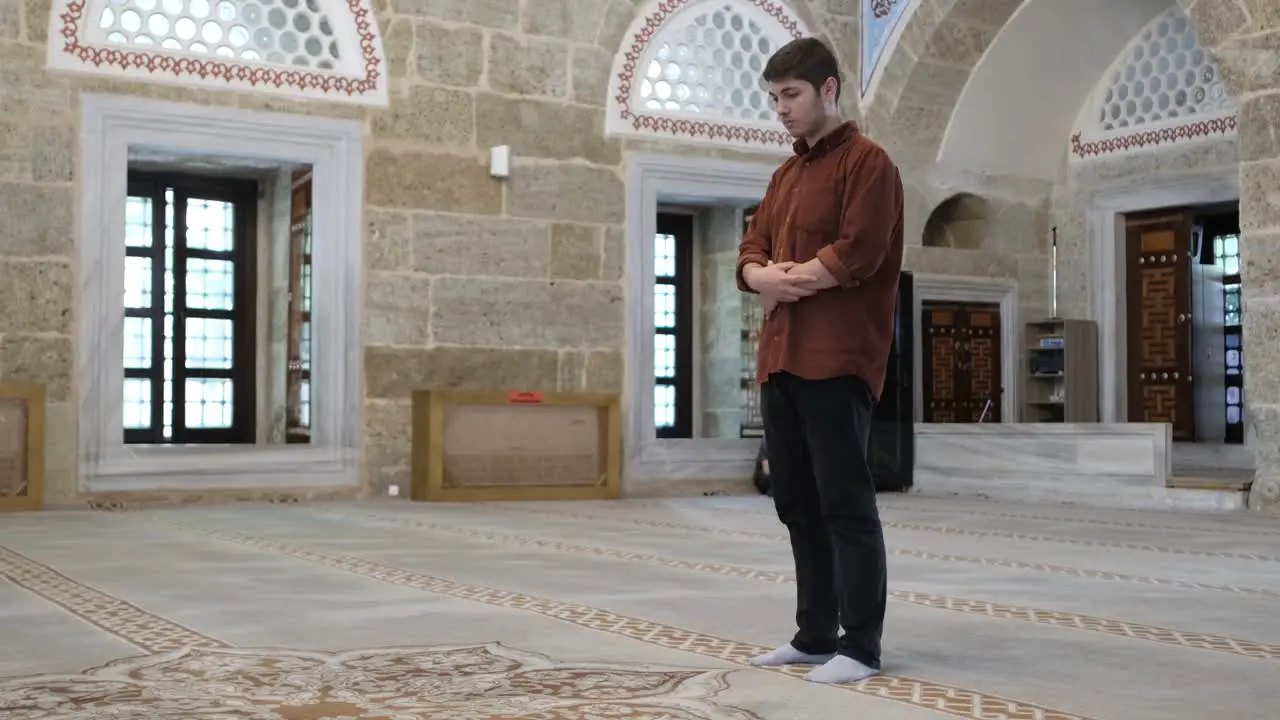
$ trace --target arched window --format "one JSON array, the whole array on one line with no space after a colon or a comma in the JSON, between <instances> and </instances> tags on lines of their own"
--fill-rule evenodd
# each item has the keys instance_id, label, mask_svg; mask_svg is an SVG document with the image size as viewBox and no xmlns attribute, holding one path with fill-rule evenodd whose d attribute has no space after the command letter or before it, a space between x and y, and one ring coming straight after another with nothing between
<instances>
[{"instance_id":1,"label":"arched window","mask_svg":"<svg viewBox=\"0 0 1280 720\"><path fill-rule=\"evenodd\" d=\"M1150 23L1134 38L1107 71L1083 111L1072 141L1072 156L1078 158L1109 154L1233 134L1236 130L1236 108L1211 57L1199 43L1189 19L1179 7L1173 6Z\"/></svg>"},{"instance_id":2,"label":"arched window","mask_svg":"<svg viewBox=\"0 0 1280 720\"><path fill-rule=\"evenodd\" d=\"M367 0L54 0L47 60L50 69L209 88L255 91L384 106L387 102L386 65L376 21Z\"/></svg>"},{"instance_id":3,"label":"arched window","mask_svg":"<svg viewBox=\"0 0 1280 720\"><path fill-rule=\"evenodd\" d=\"M760 74L770 56L785 44L808 34L800 19L784 4L768 0L652 0L625 36L624 45L613 67L605 133L612 135L639 135L737 147L750 146L766 149L788 150L793 140L780 128Z\"/></svg>"}]
</instances>

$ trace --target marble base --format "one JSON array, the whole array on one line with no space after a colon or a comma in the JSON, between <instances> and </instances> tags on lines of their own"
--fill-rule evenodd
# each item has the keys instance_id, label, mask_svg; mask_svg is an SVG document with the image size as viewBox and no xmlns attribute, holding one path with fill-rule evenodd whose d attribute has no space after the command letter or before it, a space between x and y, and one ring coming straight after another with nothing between
<instances>
[{"instance_id":1,"label":"marble base","mask_svg":"<svg viewBox=\"0 0 1280 720\"><path fill-rule=\"evenodd\" d=\"M1246 493L1229 490L1208 490L1165 487L1173 475L1174 446L1171 427L1165 424L1053 424L1031 423L983 424L917 424L916 429L916 460L913 492L924 495L980 497L1012 502L1065 503L1104 508L1234 511L1247 508ZM697 441L665 440L651 445L648 467L656 472L623 478L623 495L632 498L751 494L750 477L758 444L755 440Z\"/></svg>"},{"instance_id":2,"label":"marble base","mask_svg":"<svg viewBox=\"0 0 1280 720\"><path fill-rule=\"evenodd\" d=\"M1172 463L1175 475L1181 476L1185 475L1220 472L1244 473L1253 474L1256 470L1256 461L1252 450L1244 445L1229 445L1222 443L1187 443L1179 442L1172 445Z\"/></svg>"},{"instance_id":3,"label":"marble base","mask_svg":"<svg viewBox=\"0 0 1280 720\"><path fill-rule=\"evenodd\" d=\"M1170 496L1165 486L1171 474L1171 428L1164 424L1065 424L1009 423L1005 424L916 424L915 490L920 493L977 496L1020 502L1069 502L1102 507L1169 507Z\"/></svg>"}]
</instances>

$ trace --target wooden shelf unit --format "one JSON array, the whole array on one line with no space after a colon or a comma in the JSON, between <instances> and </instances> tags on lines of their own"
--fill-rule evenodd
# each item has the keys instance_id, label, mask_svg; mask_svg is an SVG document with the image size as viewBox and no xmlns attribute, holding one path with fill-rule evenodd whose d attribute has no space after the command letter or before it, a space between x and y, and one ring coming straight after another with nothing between
<instances>
[{"instance_id":1,"label":"wooden shelf unit","mask_svg":"<svg viewBox=\"0 0 1280 720\"><path fill-rule=\"evenodd\" d=\"M1098 341L1096 324L1092 321L1055 318L1026 323L1024 335L1026 381L1023 406L1023 422L1094 423L1099 421Z\"/></svg>"}]
</instances>

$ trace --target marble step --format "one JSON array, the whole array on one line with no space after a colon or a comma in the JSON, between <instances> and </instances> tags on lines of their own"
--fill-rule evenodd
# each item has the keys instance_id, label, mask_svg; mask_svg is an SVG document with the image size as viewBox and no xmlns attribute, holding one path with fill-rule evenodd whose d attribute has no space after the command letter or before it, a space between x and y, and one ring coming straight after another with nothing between
<instances>
[{"instance_id":1,"label":"marble step","mask_svg":"<svg viewBox=\"0 0 1280 720\"><path fill-rule=\"evenodd\" d=\"M1246 477L1238 474L1211 475L1207 474L1178 474L1173 475L1167 479L1166 487L1179 489L1194 490L1241 492L1246 492L1252 484L1253 480L1252 474Z\"/></svg>"}]
</instances>

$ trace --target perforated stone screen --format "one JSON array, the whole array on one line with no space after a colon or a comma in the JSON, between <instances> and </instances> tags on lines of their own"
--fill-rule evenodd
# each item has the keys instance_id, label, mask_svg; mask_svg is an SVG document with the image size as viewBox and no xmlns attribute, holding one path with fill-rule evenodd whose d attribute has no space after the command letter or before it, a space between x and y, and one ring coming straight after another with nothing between
<instances>
[{"instance_id":1,"label":"perforated stone screen","mask_svg":"<svg viewBox=\"0 0 1280 720\"><path fill-rule=\"evenodd\" d=\"M764 121L772 119L774 115L761 74L768 59L778 47L765 32L761 22L749 15L743 7L726 3L712 6L703 12L691 13L665 29L648 64L639 89L639 99L647 110L683 111L737 119Z\"/></svg>"},{"instance_id":2,"label":"perforated stone screen","mask_svg":"<svg viewBox=\"0 0 1280 720\"><path fill-rule=\"evenodd\" d=\"M1217 68L1205 50L1201 47L1186 15L1175 6L1144 29L1108 73L1109 80L1098 100L1100 129L1105 132L1165 123L1195 116L1230 111L1233 107Z\"/></svg>"},{"instance_id":3,"label":"perforated stone screen","mask_svg":"<svg viewBox=\"0 0 1280 720\"><path fill-rule=\"evenodd\" d=\"M127 77L131 79L227 89L249 90L380 105L387 104L386 64L371 0L53 0L48 58L50 69Z\"/></svg>"},{"instance_id":4,"label":"perforated stone screen","mask_svg":"<svg viewBox=\"0 0 1280 720\"><path fill-rule=\"evenodd\" d=\"M164 49L304 67L332 69L341 56L331 19L320 8L316 0L134 0L111 0L100 12L98 24L112 45L157 46Z\"/></svg>"},{"instance_id":5,"label":"perforated stone screen","mask_svg":"<svg viewBox=\"0 0 1280 720\"><path fill-rule=\"evenodd\" d=\"M761 74L770 56L788 42L805 34L797 17L785 5L767 0L667 0L652 3L631 29L617 62L611 88L608 132L613 133L675 135L694 140L734 144L790 145L790 139L780 129Z\"/></svg>"}]
</instances>

